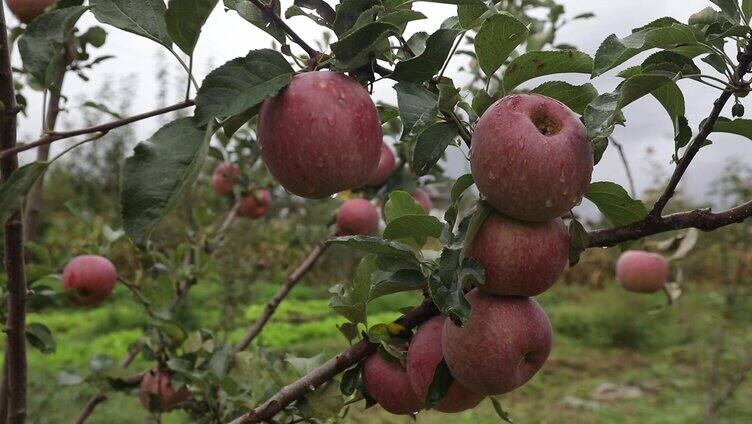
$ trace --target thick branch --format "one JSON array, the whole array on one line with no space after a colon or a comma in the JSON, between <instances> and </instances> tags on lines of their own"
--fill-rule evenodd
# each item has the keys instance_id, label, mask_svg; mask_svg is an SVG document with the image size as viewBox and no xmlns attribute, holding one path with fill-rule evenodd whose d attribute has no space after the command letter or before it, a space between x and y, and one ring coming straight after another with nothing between
<instances>
[{"instance_id":1,"label":"thick branch","mask_svg":"<svg viewBox=\"0 0 752 424\"><path fill-rule=\"evenodd\" d=\"M61 132L53 132L48 134L33 142L9 148L4 147L0 154L0 159L37 147L44 146L60 140L88 134L99 133L103 134L120 127L127 125L131 123L196 105L193 100L187 100L176 104L137 115L103 124L81 129Z\"/></svg>"},{"instance_id":2,"label":"thick branch","mask_svg":"<svg viewBox=\"0 0 752 424\"><path fill-rule=\"evenodd\" d=\"M298 380L285 387L259 407L249 413L234 420L231 424L257 423L271 420L273 416L298 399L375 352L377 346L364 339L325 363ZM404 315L395 322L410 330L421 323L438 314L438 311L430 299L425 299L421 305Z\"/></svg>"},{"instance_id":3,"label":"thick branch","mask_svg":"<svg viewBox=\"0 0 752 424\"><path fill-rule=\"evenodd\" d=\"M17 209L5 223L5 266L7 277L7 303L8 301L6 330L7 336L8 402L8 423L24 423L26 416L26 395L27 373L25 329L27 292L24 257L23 225L21 211ZM7 30L5 19L4 6L0 6L0 100L3 106L0 117L0 149L6 150L14 148L16 144L18 107L16 103ZM18 169L18 159L16 154L7 154L0 159L0 169L3 183Z\"/></svg>"}]
</instances>

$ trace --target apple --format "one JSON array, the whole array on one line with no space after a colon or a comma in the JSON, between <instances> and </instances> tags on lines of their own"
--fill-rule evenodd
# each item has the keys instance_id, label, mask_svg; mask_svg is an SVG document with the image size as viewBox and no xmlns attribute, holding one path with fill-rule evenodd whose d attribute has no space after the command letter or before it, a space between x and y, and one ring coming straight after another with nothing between
<instances>
[{"instance_id":1,"label":"apple","mask_svg":"<svg viewBox=\"0 0 752 424\"><path fill-rule=\"evenodd\" d=\"M406 372L399 363L386 362L378 353L374 353L365 360L362 371L362 377L365 391L384 409L390 413L400 415L411 414L423 409L424 404L414 393Z\"/></svg>"},{"instance_id":2,"label":"apple","mask_svg":"<svg viewBox=\"0 0 752 424\"><path fill-rule=\"evenodd\" d=\"M375 206L369 201L365 199L351 199L344 202L337 212L336 220L340 235L366 235L373 234L378 229L379 221L379 213Z\"/></svg>"},{"instance_id":3,"label":"apple","mask_svg":"<svg viewBox=\"0 0 752 424\"><path fill-rule=\"evenodd\" d=\"M440 315L432 318L422 324L410 342L407 357L406 371L412 388L419 399L425 400L437 366L443 359L442 345L441 341L444 324L446 317ZM452 413L458 412L473 408L478 405L484 396L473 392L463 386L455 380L450 386L446 395L433 406L439 412Z\"/></svg>"},{"instance_id":4,"label":"apple","mask_svg":"<svg viewBox=\"0 0 752 424\"><path fill-rule=\"evenodd\" d=\"M70 297L71 302L78 305L92 305L100 302L107 298L112 292L117 282L117 276L116 269L112 262L104 257L96 255L82 255L74 258L65 266L62 276L63 291L73 291L74 295Z\"/></svg>"},{"instance_id":5,"label":"apple","mask_svg":"<svg viewBox=\"0 0 752 424\"><path fill-rule=\"evenodd\" d=\"M396 159L394 154L385 142L382 146L381 154L377 168L375 172L371 177L368 184L372 186L381 186L387 181L396 168Z\"/></svg>"},{"instance_id":6,"label":"apple","mask_svg":"<svg viewBox=\"0 0 752 424\"><path fill-rule=\"evenodd\" d=\"M445 360L449 369L456 380L473 392L485 395L498 395L509 392L526 383L542 366L550 353L552 342L552 329L547 315L533 298L508 296L492 296L473 288L466 297L473 309L465 327L458 327L450 320L446 320L443 330L442 345Z\"/></svg>"},{"instance_id":7,"label":"apple","mask_svg":"<svg viewBox=\"0 0 752 424\"><path fill-rule=\"evenodd\" d=\"M616 266L616 277L620 284L627 290L640 293L652 293L661 290L669 278L669 263L662 255L645 251L637 250L630 250L622 254L617 261Z\"/></svg>"},{"instance_id":8,"label":"apple","mask_svg":"<svg viewBox=\"0 0 752 424\"><path fill-rule=\"evenodd\" d=\"M411 194L412 196L424 210L424 211L429 214L433 207L433 204L430 197L427 192L421 189L414 189Z\"/></svg>"},{"instance_id":9,"label":"apple","mask_svg":"<svg viewBox=\"0 0 752 424\"><path fill-rule=\"evenodd\" d=\"M382 147L382 132L378 112L367 91L353 78L331 71L312 71L295 75L289 85L277 95L264 101L259 112L258 125L258 140L261 154L269 170L285 189L294 194L308 198L323 198L341 191L360 187L368 183L378 165Z\"/></svg>"},{"instance_id":10,"label":"apple","mask_svg":"<svg viewBox=\"0 0 752 424\"><path fill-rule=\"evenodd\" d=\"M258 189L239 199L238 216L254 219L258 219L264 216L269 212L272 201L270 191L263 189Z\"/></svg>"},{"instance_id":11,"label":"apple","mask_svg":"<svg viewBox=\"0 0 752 424\"><path fill-rule=\"evenodd\" d=\"M56 0L4 0L10 10L17 18L17 19L23 23L28 24L38 16L44 13L46 9L52 6L56 3Z\"/></svg>"},{"instance_id":12,"label":"apple","mask_svg":"<svg viewBox=\"0 0 752 424\"><path fill-rule=\"evenodd\" d=\"M492 212L475 235L468 250L468 256L477 260L485 268L485 284L477 286L480 290L489 294L512 296L533 296L543 293L557 281L567 264L570 245L568 230L560 218L541 223L526 222L506 217L496 212Z\"/></svg>"},{"instance_id":13,"label":"apple","mask_svg":"<svg viewBox=\"0 0 752 424\"><path fill-rule=\"evenodd\" d=\"M470 151L471 170L478 190L497 211L507 216L526 221L543 222L562 216L581 201L588 188L593 169L593 154L584 125L570 109L556 100L538 94L518 94L504 97L490 106L479 120L474 131Z\"/></svg>"},{"instance_id":14,"label":"apple","mask_svg":"<svg viewBox=\"0 0 752 424\"><path fill-rule=\"evenodd\" d=\"M213 172L212 177L212 183L216 192L221 195L226 195L230 193L234 185L239 181L240 175L240 168L235 164L223 163L218 165Z\"/></svg>"},{"instance_id":15,"label":"apple","mask_svg":"<svg viewBox=\"0 0 752 424\"><path fill-rule=\"evenodd\" d=\"M171 381L171 375L169 371L163 370L152 370L143 375L139 388L139 398L142 404L147 410L152 411L164 412L173 409L181 403L189 399L190 393L187 387L183 386L178 389L173 388Z\"/></svg>"}]
</instances>

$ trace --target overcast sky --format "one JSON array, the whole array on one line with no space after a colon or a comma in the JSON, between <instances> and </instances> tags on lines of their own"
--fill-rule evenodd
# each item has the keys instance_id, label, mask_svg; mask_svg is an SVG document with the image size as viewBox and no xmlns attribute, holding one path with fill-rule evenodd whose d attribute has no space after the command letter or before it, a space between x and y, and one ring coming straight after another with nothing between
<instances>
[{"instance_id":1,"label":"overcast sky","mask_svg":"<svg viewBox=\"0 0 752 424\"><path fill-rule=\"evenodd\" d=\"M566 26L559 34L557 41L575 45L588 54L593 55L601 41L613 32L623 37L633 28L664 16L671 16L683 21L692 13L710 5L707 0L673 0L651 1L617 0L559 0L565 5L568 16L590 11L596 14L596 19L577 21ZM131 112L136 113L157 107L159 92L155 77L157 63L172 60L153 42L108 26L109 35L106 47L97 51L96 55L111 54L117 57L98 66L87 83L73 76L67 80L64 92L71 99L95 99L96 89L107 81L117 81L133 73L138 84ZM616 129L615 137L625 146L640 192L654 181L653 162L667 175L671 171L670 157L673 150L673 131L666 113L654 99L647 97L627 107L628 127ZM225 12L221 4L212 14L205 26L196 50L196 75L200 82L210 69L236 57L243 56L251 49L271 46L270 37L238 17L234 12ZM680 185L690 196L700 199L708 192L708 182L717 176L726 161L733 158L748 162L752 156L752 141L731 135L712 135L714 145L703 150ZM717 93L712 89L696 82L680 82L687 99L687 116L695 132L700 120L708 115ZM454 6L431 3L417 3L414 7L431 18L408 25L408 34L419 30L434 32L443 20L457 13ZM597 168L593 180L613 180L626 186L626 180L615 150L611 148ZM41 95L27 92L30 104L29 117L20 123L20 136L22 140L34 139L41 122ZM289 22L303 38L313 41L320 37L321 29L303 17L294 17ZM394 102L393 81L385 80L376 86L376 99ZM607 75L592 82L600 92L613 91L619 79ZM156 119L135 124L138 136L145 139L160 125ZM467 163L454 154L450 161L453 172L462 173ZM89 13L78 24L83 29L98 23ZM654 161L648 161L645 151L652 147L657 153ZM574 76L566 80L581 83L588 81L586 76ZM166 104L181 100L178 92L173 99L160 99L159 103ZM463 58L458 56L449 68L456 70ZM456 82L462 83L462 77L450 71ZM534 87L545 80L539 79L527 84ZM293 1L283 0L283 11ZM628 63L639 63L644 54ZM71 100L68 106L76 106L77 101ZM25 161L33 158L26 154ZM729 109L723 114L730 116ZM68 121L75 117L69 114Z\"/></svg>"}]
</instances>

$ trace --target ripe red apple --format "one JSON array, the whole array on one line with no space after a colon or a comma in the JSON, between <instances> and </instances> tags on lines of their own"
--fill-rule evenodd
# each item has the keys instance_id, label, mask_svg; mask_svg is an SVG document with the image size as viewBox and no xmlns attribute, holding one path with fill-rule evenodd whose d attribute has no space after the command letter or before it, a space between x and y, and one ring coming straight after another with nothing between
<instances>
[{"instance_id":1,"label":"ripe red apple","mask_svg":"<svg viewBox=\"0 0 752 424\"><path fill-rule=\"evenodd\" d=\"M661 290L669 278L669 263L662 255L645 251L631 250L622 254L619 258L616 265L616 274L618 282L627 290L642 293L652 293Z\"/></svg>"},{"instance_id":2,"label":"ripe red apple","mask_svg":"<svg viewBox=\"0 0 752 424\"><path fill-rule=\"evenodd\" d=\"M268 99L263 103L259 113L258 138L261 154L269 170L288 191L305 198L322 198L344 190L360 187L366 184L374 173L378 164L382 145L382 130L377 110L367 91L353 79L338 73L326 71L314 71L295 75L288 87L275 97Z\"/></svg>"},{"instance_id":3,"label":"ripe red apple","mask_svg":"<svg viewBox=\"0 0 752 424\"><path fill-rule=\"evenodd\" d=\"M511 391L527 382L542 366L548 357L552 342L552 329L547 315L534 299L528 297L492 296L473 288L466 296L472 308L471 314L464 328L458 327L450 320L446 320L443 331L442 345L445 360L454 378L473 392L487 395L498 395Z\"/></svg>"},{"instance_id":4,"label":"ripe red apple","mask_svg":"<svg viewBox=\"0 0 752 424\"><path fill-rule=\"evenodd\" d=\"M471 170L478 189L498 212L520 220L541 222L560 217L580 202L588 188L593 168L593 154L584 125L570 109L561 103L545 96L533 94L509 95L491 105L479 120L473 134L470 155Z\"/></svg>"},{"instance_id":5,"label":"ripe red apple","mask_svg":"<svg viewBox=\"0 0 752 424\"><path fill-rule=\"evenodd\" d=\"M366 235L373 234L378 229L379 221L379 214L377 209L367 199L350 199L343 203L337 213L336 220L340 235Z\"/></svg>"},{"instance_id":6,"label":"ripe red apple","mask_svg":"<svg viewBox=\"0 0 752 424\"><path fill-rule=\"evenodd\" d=\"M139 386L139 398L143 406L150 411L156 411L163 412L171 410L189 398L190 393L187 387L183 386L178 389L174 389L171 384L171 375L169 371L163 370L151 370L144 375Z\"/></svg>"},{"instance_id":7,"label":"ripe red apple","mask_svg":"<svg viewBox=\"0 0 752 424\"><path fill-rule=\"evenodd\" d=\"M437 366L442 361L443 357L441 340L445 317L440 315L430 319L422 324L411 341L408 349L406 370L412 388L419 399L425 400ZM458 412L473 408L478 405L484 396L473 392L463 386L455 380L450 386L447 395L433 406L437 411L449 413Z\"/></svg>"},{"instance_id":8,"label":"ripe red apple","mask_svg":"<svg viewBox=\"0 0 752 424\"><path fill-rule=\"evenodd\" d=\"M397 363L387 362L376 352L365 360L362 372L362 377L365 390L382 408L391 413L399 415L415 413L423 408L424 404L414 393L405 370Z\"/></svg>"},{"instance_id":9,"label":"ripe red apple","mask_svg":"<svg viewBox=\"0 0 752 424\"><path fill-rule=\"evenodd\" d=\"M266 215L270 209L272 199L269 191L264 189L258 189L241 198L239 201L240 203L238 211L238 215L244 217L252 219L259 219Z\"/></svg>"},{"instance_id":10,"label":"ripe red apple","mask_svg":"<svg viewBox=\"0 0 752 424\"><path fill-rule=\"evenodd\" d=\"M411 194L412 196L424 210L426 213L430 213L433 207L433 204L431 199L427 192L421 189L414 189Z\"/></svg>"},{"instance_id":11,"label":"ripe red apple","mask_svg":"<svg viewBox=\"0 0 752 424\"><path fill-rule=\"evenodd\" d=\"M235 164L223 163L218 165L213 172L212 177L212 183L216 192L221 195L226 195L231 192L234 185L239 181L240 175L240 168Z\"/></svg>"},{"instance_id":12,"label":"ripe red apple","mask_svg":"<svg viewBox=\"0 0 752 424\"><path fill-rule=\"evenodd\" d=\"M57 0L5 0L6 4L12 13L23 23L28 24L35 18L45 12L45 10L55 4Z\"/></svg>"},{"instance_id":13,"label":"ripe red apple","mask_svg":"<svg viewBox=\"0 0 752 424\"><path fill-rule=\"evenodd\" d=\"M394 171L396 166L396 161L394 153L391 150L386 143L382 143L382 149L378 165L376 170L369 180L368 184L372 186L381 186L386 182Z\"/></svg>"},{"instance_id":14,"label":"ripe red apple","mask_svg":"<svg viewBox=\"0 0 752 424\"><path fill-rule=\"evenodd\" d=\"M115 267L111 261L104 257L96 255L82 255L74 258L67 264L63 271L62 282L64 291L74 291L74 296L70 297L71 302L80 305L92 305L100 302L107 298L113 290L117 282L117 276Z\"/></svg>"},{"instance_id":15,"label":"ripe red apple","mask_svg":"<svg viewBox=\"0 0 752 424\"><path fill-rule=\"evenodd\" d=\"M492 212L475 235L468 251L468 256L477 260L485 268L485 284L477 286L480 290L489 294L512 296L533 296L543 293L555 283L563 271L568 261L570 242L567 228L560 218L541 223L525 222L506 217L496 212Z\"/></svg>"}]
</instances>

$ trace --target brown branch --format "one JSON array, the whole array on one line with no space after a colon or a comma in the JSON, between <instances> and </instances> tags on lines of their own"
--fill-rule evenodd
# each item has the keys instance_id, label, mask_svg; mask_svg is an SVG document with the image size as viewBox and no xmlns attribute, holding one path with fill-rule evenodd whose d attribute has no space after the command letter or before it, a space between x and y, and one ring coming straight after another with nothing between
<instances>
[{"instance_id":1,"label":"brown branch","mask_svg":"<svg viewBox=\"0 0 752 424\"><path fill-rule=\"evenodd\" d=\"M729 385L722 395L720 396L708 407L707 414L716 414L724 404L733 396L736 391L745 381L752 372L752 360L751 360L731 378Z\"/></svg>"},{"instance_id":2,"label":"brown branch","mask_svg":"<svg viewBox=\"0 0 752 424\"><path fill-rule=\"evenodd\" d=\"M629 164L624 151L622 144L616 141L613 137L609 137L610 142L616 147L618 153L623 164L628 181L630 188L630 193L633 198L637 197L636 189L634 181Z\"/></svg>"},{"instance_id":3,"label":"brown branch","mask_svg":"<svg viewBox=\"0 0 752 424\"><path fill-rule=\"evenodd\" d=\"M100 393L91 397L87 402L84 408L78 418L76 419L75 424L83 424L89 417L93 412L98 405L107 399L105 395Z\"/></svg>"},{"instance_id":4,"label":"brown branch","mask_svg":"<svg viewBox=\"0 0 752 424\"><path fill-rule=\"evenodd\" d=\"M253 4L264 12L270 20L274 22L278 26L297 44L312 58L313 58L321 53L316 50L309 45L290 27L286 23L275 11L273 7L264 3L262 0L248 0ZM271 0L273 2L279 0Z\"/></svg>"},{"instance_id":5,"label":"brown branch","mask_svg":"<svg viewBox=\"0 0 752 424\"><path fill-rule=\"evenodd\" d=\"M256 423L270 421L272 417L296 400L303 396L375 352L377 346L364 339L296 381L286 386L263 404L247 414L233 420L230 424L237 424ZM401 317L395 322L410 330L430 318L438 314L438 311L430 299L425 299L421 305Z\"/></svg>"},{"instance_id":6,"label":"brown branch","mask_svg":"<svg viewBox=\"0 0 752 424\"><path fill-rule=\"evenodd\" d=\"M24 256L23 224L21 210L16 210L5 223L4 245L5 253L5 266L7 277L7 313L6 332L7 336L8 402L8 422L12 424L25 422L27 412L26 407L27 381L26 340L26 313L27 291ZM0 117L0 150L12 149L16 146L17 132L17 114L19 109L16 103L7 29L5 19L4 6L0 6L0 101L4 107ZM3 183L18 169L18 159L16 154L9 154L0 158L0 169Z\"/></svg>"},{"instance_id":7,"label":"brown branch","mask_svg":"<svg viewBox=\"0 0 752 424\"><path fill-rule=\"evenodd\" d=\"M666 188L654 205L648 216L654 219L658 219L669 201L673 196L678 185L694 157L707 140L707 137L711 134L720 115L725 105L734 93L728 89L723 91L719 98L714 102L714 106L708 118L703 121L700 130L687 149L683 157L679 160ZM749 43L745 50L740 56L739 63L736 68L733 84L739 83L748 72L752 59L752 43Z\"/></svg>"},{"instance_id":8,"label":"brown branch","mask_svg":"<svg viewBox=\"0 0 752 424\"><path fill-rule=\"evenodd\" d=\"M60 140L88 134L97 133L105 134L114 129L127 125L131 123L196 105L194 100L187 100L169 106L122 119L103 124L81 129L68 131L50 133L33 142L28 143L10 148L4 148L0 153L0 159L37 147L44 146Z\"/></svg>"}]
</instances>

